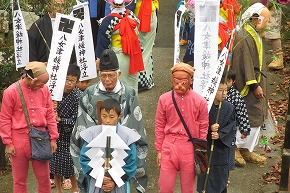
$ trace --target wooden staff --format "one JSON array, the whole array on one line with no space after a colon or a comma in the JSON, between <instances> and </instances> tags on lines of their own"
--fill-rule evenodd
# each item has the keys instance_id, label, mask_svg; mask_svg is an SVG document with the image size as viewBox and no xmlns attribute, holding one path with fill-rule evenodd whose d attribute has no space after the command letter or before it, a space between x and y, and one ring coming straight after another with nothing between
<instances>
[{"instance_id":1,"label":"wooden staff","mask_svg":"<svg viewBox=\"0 0 290 193\"><path fill-rule=\"evenodd\" d=\"M111 155L111 136L107 136L106 144L105 153L106 154L104 168L104 172L105 170L104 176L109 177L110 177L110 175L108 171L111 167L109 161L110 163ZM104 192L106 193L110 193L111 191L109 192Z\"/></svg>"},{"instance_id":2,"label":"wooden staff","mask_svg":"<svg viewBox=\"0 0 290 193\"><path fill-rule=\"evenodd\" d=\"M202 192L205 193L206 191L206 187L210 171L210 167L212 158L212 156L214 148L214 144L215 140L212 140L210 151L209 159L208 163L208 167L205 180L203 190ZM220 112L222 105L222 101L220 101L217 114L216 118L215 123L218 123L218 119L219 119ZM225 47L226 48L230 47L232 41L234 36L232 35L234 34L231 34L227 43ZM227 80L229 69L230 69L230 65L231 64L227 65L227 69L224 81L224 83L225 85ZM224 90L223 91L224 93Z\"/></svg>"}]
</instances>

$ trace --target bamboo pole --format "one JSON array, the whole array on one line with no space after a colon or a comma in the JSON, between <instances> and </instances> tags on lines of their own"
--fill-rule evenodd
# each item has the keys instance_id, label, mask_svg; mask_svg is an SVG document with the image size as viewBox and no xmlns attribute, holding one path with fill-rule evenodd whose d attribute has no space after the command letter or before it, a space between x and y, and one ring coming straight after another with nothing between
<instances>
[{"instance_id":1,"label":"bamboo pole","mask_svg":"<svg viewBox=\"0 0 290 193\"><path fill-rule=\"evenodd\" d=\"M208 163L208 169L207 171L205 180L203 190L203 191L201 192L206 193L206 187L210 171L210 167L212 158L212 155L214 150L214 146L215 140L212 140L210 151ZM229 47L230 49L231 45L234 35L235 34L231 33L228 41L225 47L227 48ZM219 106L216 118L215 123L218 123L219 115L220 117L220 112L222 105L222 101L220 101L219 104ZM231 64L227 65L226 73L224 81L224 83L225 85L227 80L229 69L230 69L230 65Z\"/></svg>"}]
</instances>

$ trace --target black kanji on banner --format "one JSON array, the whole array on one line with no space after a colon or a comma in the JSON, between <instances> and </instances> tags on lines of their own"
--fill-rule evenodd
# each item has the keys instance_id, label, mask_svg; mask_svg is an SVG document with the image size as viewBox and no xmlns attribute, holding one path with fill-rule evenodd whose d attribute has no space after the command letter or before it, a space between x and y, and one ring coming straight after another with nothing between
<instances>
[{"instance_id":1,"label":"black kanji on banner","mask_svg":"<svg viewBox=\"0 0 290 193\"><path fill-rule=\"evenodd\" d=\"M178 10L177 11L177 26L175 27L178 27L181 20L180 21L180 17L182 17L182 13L183 15L182 11Z\"/></svg>"},{"instance_id":2,"label":"black kanji on banner","mask_svg":"<svg viewBox=\"0 0 290 193\"><path fill-rule=\"evenodd\" d=\"M13 10L19 10L19 2L17 0L13 0Z\"/></svg>"},{"instance_id":3,"label":"black kanji on banner","mask_svg":"<svg viewBox=\"0 0 290 193\"><path fill-rule=\"evenodd\" d=\"M84 8L79 8L81 9L74 10L73 13L74 17L78 18L82 20L84 19Z\"/></svg>"},{"instance_id":4,"label":"black kanji on banner","mask_svg":"<svg viewBox=\"0 0 290 193\"><path fill-rule=\"evenodd\" d=\"M58 30L61 31L68 33L70 33L71 35L72 31L74 24L74 22L76 21L65 18L61 17L60 20L60 22Z\"/></svg>"}]
</instances>

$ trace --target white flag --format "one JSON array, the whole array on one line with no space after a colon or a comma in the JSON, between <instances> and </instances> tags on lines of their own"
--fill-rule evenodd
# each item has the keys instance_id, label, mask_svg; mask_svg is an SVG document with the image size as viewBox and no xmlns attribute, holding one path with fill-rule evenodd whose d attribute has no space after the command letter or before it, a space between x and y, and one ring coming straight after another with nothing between
<instances>
[{"instance_id":1,"label":"white flag","mask_svg":"<svg viewBox=\"0 0 290 193\"><path fill-rule=\"evenodd\" d=\"M186 10L186 8L184 4L181 4L175 14L174 27L174 62L173 66L174 65L179 62L180 62L180 47L179 43L180 29L183 15Z\"/></svg>"},{"instance_id":2,"label":"white flag","mask_svg":"<svg viewBox=\"0 0 290 193\"><path fill-rule=\"evenodd\" d=\"M13 16L13 24L14 44L15 55L16 71L18 68L25 67L29 61L29 43L28 36L24 20L22 14L19 4L19 1L17 0L13 6L14 7Z\"/></svg>"},{"instance_id":3,"label":"white flag","mask_svg":"<svg viewBox=\"0 0 290 193\"><path fill-rule=\"evenodd\" d=\"M219 8L220 0L206 0L208 1L200 0L195 0L195 28L194 59L194 63L195 71L194 76L193 89L198 93L202 95L204 89L208 82L211 75L214 71L218 57L218 36L219 14Z\"/></svg>"},{"instance_id":4,"label":"white flag","mask_svg":"<svg viewBox=\"0 0 290 193\"><path fill-rule=\"evenodd\" d=\"M214 70L209 79L206 86L203 90L202 95L207 101L208 107L208 113L210 110L212 105L220 83L224 70L225 66L228 56L229 51L227 47L224 47L220 55Z\"/></svg>"},{"instance_id":5,"label":"white flag","mask_svg":"<svg viewBox=\"0 0 290 193\"><path fill-rule=\"evenodd\" d=\"M81 19L81 22L79 27L78 32L77 38L75 44L75 48L77 61L77 65L80 67L81 73L80 77L80 81L85 80L91 79L97 77L97 75L95 57L92 33L90 19L88 4L88 2L87 2L76 5L73 8L72 14L77 18Z\"/></svg>"},{"instance_id":6,"label":"white flag","mask_svg":"<svg viewBox=\"0 0 290 193\"><path fill-rule=\"evenodd\" d=\"M53 34L50 53L47 66L47 70L49 74L49 80L47 84L50 90L51 94L53 100L60 101L62 100L63 92L65 84L67 72L68 67L76 37L77 37L77 33L80 23L80 19L67 15L56 13L55 23L53 29Z\"/></svg>"}]
</instances>

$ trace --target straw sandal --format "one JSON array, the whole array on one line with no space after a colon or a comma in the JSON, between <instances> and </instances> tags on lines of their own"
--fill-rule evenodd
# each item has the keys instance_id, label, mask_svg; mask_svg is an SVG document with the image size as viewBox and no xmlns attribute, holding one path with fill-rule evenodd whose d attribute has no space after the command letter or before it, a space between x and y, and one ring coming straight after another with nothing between
<instances>
[{"instance_id":1,"label":"straw sandal","mask_svg":"<svg viewBox=\"0 0 290 193\"><path fill-rule=\"evenodd\" d=\"M235 165L238 167L245 167L246 163L246 162L240 153L241 152L237 149L235 152Z\"/></svg>"},{"instance_id":2,"label":"straw sandal","mask_svg":"<svg viewBox=\"0 0 290 193\"><path fill-rule=\"evenodd\" d=\"M241 154L246 162L254 163L259 164L263 164L267 163L267 159L266 157L253 152L250 152L246 150L245 151L241 151Z\"/></svg>"}]
</instances>

